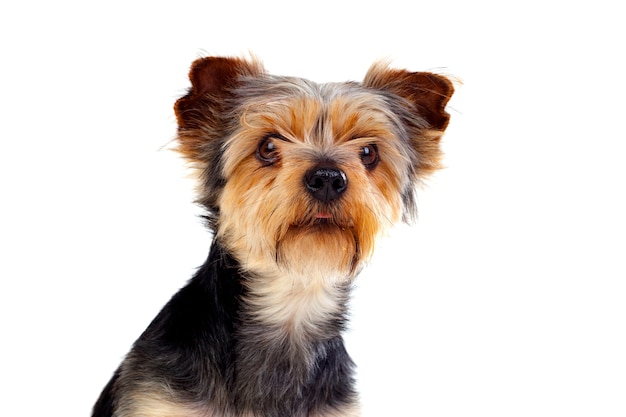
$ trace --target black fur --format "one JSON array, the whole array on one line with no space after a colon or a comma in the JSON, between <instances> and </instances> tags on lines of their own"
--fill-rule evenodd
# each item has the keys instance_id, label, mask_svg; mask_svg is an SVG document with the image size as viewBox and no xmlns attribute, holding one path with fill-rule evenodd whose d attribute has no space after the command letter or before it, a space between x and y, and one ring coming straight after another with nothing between
<instances>
[{"instance_id":1,"label":"black fur","mask_svg":"<svg viewBox=\"0 0 626 417\"><path fill-rule=\"evenodd\" d=\"M309 337L306 342L296 343L287 337L270 337L276 330L258 322L246 313L246 277L241 271L237 262L215 241L206 262L188 284L171 299L136 342L128 356L104 390L94 408L92 417L111 417L122 393L134 390L144 382L150 381L169 386L174 392L176 401L201 407L205 404L229 417L253 411L260 416L284 417L305 416L309 413L329 407L336 408L355 402L356 396L353 387L353 364L344 347L340 333L344 325L344 312L330 319L324 328L325 336Z\"/></svg>"}]
</instances>

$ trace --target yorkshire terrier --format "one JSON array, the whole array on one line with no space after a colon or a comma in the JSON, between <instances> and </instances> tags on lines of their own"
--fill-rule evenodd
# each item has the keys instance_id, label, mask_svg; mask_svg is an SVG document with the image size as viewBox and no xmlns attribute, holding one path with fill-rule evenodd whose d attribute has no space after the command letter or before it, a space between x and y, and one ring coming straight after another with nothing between
<instances>
[{"instance_id":1,"label":"yorkshire terrier","mask_svg":"<svg viewBox=\"0 0 626 417\"><path fill-rule=\"evenodd\" d=\"M184 288L173 296L136 342L103 391L93 410L93 417L343 417L361 415L354 383L354 366L343 344L342 333L346 324L346 306L352 282L372 253L376 238L397 221L411 219L415 211L415 186L420 180L440 167L440 139L450 120L445 108L454 90L451 81L438 74L393 69L379 62L370 67L363 82L319 84L299 78L269 75L256 59L205 57L193 62L190 72L191 88L175 103L179 150L194 167L200 180L198 202L206 208L208 224L214 236L208 259Z\"/></svg>"}]
</instances>

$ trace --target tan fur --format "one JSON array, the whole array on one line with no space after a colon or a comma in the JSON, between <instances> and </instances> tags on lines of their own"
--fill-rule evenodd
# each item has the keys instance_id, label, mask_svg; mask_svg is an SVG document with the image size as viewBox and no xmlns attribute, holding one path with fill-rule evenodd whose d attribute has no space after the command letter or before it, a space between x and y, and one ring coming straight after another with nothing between
<instances>
[{"instance_id":1,"label":"tan fur","mask_svg":"<svg viewBox=\"0 0 626 417\"><path fill-rule=\"evenodd\" d=\"M267 337L291 338L296 343L311 335L324 336L317 328L317 323L322 323L330 316L339 312L343 307L342 299L338 296L340 292L336 286L336 282L344 278L337 276L330 277L317 273L313 269L313 274L304 276L289 274L271 275L252 280L249 284L251 294L248 301L253 308L253 316L277 329L277 333Z\"/></svg>"},{"instance_id":2,"label":"tan fur","mask_svg":"<svg viewBox=\"0 0 626 417\"><path fill-rule=\"evenodd\" d=\"M165 401L157 396L147 395L139 395L133 398L132 409L126 410L120 408L114 417L221 417L217 415L209 412L198 412L190 409L186 406Z\"/></svg>"},{"instance_id":3,"label":"tan fur","mask_svg":"<svg viewBox=\"0 0 626 417\"><path fill-rule=\"evenodd\" d=\"M358 417L362 416L361 408L358 404L354 404L338 410L329 410L325 412L315 414L309 417Z\"/></svg>"},{"instance_id":4,"label":"tan fur","mask_svg":"<svg viewBox=\"0 0 626 417\"><path fill-rule=\"evenodd\" d=\"M184 404L173 399L173 395L164 387L157 383L143 384L133 389L125 394L120 401L115 413L114 417L219 417L207 409L201 410L192 408L189 404Z\"/></svg>"}]
</instances>

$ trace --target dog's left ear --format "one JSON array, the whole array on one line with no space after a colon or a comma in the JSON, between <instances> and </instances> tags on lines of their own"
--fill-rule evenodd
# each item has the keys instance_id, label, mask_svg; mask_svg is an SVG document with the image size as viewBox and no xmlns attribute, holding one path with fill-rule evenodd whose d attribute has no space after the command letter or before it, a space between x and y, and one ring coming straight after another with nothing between
<instances>
[{"instance_id":1,"label":"dog's left ear","mask_svg":"<svg viewBox=\"0 0 626 417\"><path fill-rule=\"evenodd\" d=\"M450 80L443 76L427 72L411 72L404 70L389 69L383 64L379 63L372 66L368 72L363 83L367 87L387 91L407 100L413 106L413 110L428 123L430 129L443 132L448 124L450 116L445 110L446 105L454 92L454 88Z\"/></svg>"},{"instance_id":2,"label":"dog's left ear","mask_svg":"<svg viewBox=\"0 0 626 417\"><path fill-rule=\"evenodd\" d=\"M414 182L426 177L442 167L441 162L442 154L440 146L440 139L449 122L450 116L445 109L446 105L455 91L451 81L443 76L427 72L411 72L404 70L390 69L384 64L378 63L373 65L367 73L363 83L365 87L371 88L388 94L392 102L392 107L399 106L398 113L408 137L409 144L415 151L409 155L412 167L410 171L411 182L406 187L403 193L404 212L403 217L407 222L415 216L416 211Z\"/></svg>"}]
</instances>

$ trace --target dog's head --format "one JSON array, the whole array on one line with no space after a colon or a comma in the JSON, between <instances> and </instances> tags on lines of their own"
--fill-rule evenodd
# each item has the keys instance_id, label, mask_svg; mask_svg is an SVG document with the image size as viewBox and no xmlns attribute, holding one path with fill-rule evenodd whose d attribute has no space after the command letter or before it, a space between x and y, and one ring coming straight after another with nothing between
<instances>
[{"instance_id":1,"label":"dog's head","mask_svg":"<svg viewBox=\"0 0 626 417\"><path fill-rule=\"evenodd\" d=\"M267 73L258 61L237 58L207 57L194 62L190 71L191 89L174 105L178 123L179 149L198 171L200 181L199 202L207 208L210 224L217 236L248 270L257 271L274 268L352 277L372 252L375 238L386 228L401 219L412 218L415 208L414 186L419 180L440 167L439 140L450 119L444 108L453 92L451 81L437 74L391 69L382 64L372 65L363 82L318 84L299 78L274 76Z\"/></svg>"}]
</instances>

